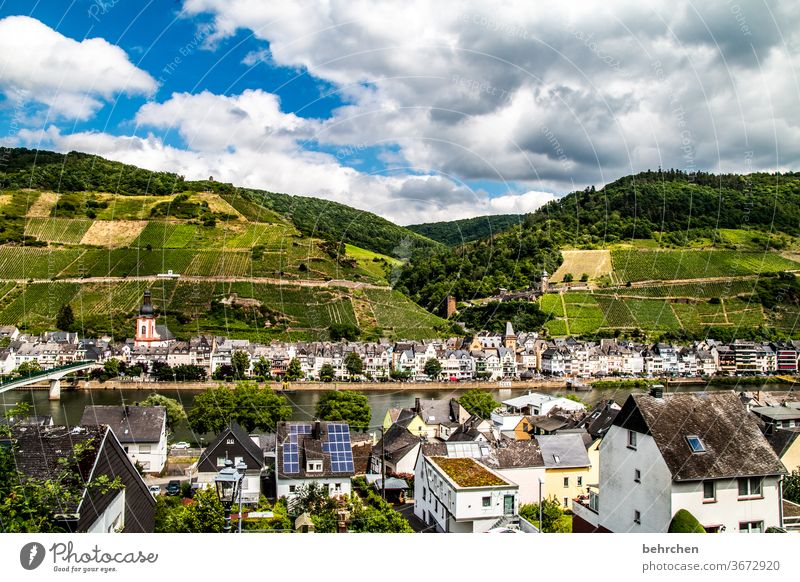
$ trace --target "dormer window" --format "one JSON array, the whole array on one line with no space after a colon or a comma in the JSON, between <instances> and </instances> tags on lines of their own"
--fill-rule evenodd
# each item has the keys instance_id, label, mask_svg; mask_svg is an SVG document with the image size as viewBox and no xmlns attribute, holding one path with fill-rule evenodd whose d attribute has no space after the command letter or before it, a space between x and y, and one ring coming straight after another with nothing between
<instances>
[{"instance_id":1,"label":"dormer window","mask_svg":"<svg viewBox=\"0 0 800 582\"><path fill-rule=\"evenodd\" d=\"M699 437L695 435L690 435L685 438L693 454L694 453L699 453L706 452L705 446Z\"/></svg>"},{"instance_id":2,"label":"dormer window","mask_svg":"<svg viewBox=\"0 0 800 582\"><path fill-rule=\"evenodd\" d=\"M306 472L322 472L323 468L323 464L322 461L307 461L307 467Z\"/></svg>"}]
</instances>

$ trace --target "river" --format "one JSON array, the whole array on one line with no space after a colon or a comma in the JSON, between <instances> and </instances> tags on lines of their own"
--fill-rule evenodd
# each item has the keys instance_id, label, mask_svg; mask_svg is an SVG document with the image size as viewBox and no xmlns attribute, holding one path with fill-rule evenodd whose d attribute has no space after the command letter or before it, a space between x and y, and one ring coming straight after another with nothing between
<instances>
[{"instance_id":1,"label":"river","mask_svg":"<svg viewBox=\"0 0 800 582\"><path fill-rule=\"evenodd\" d=\"M62 391L60 401L48 401L48 390L28 390L24 391L12 391L0 394L0 407L3 411L19 402L27 402L35 415L52 415L55 424L79 424L85 405L108 405L131 404L144 399L150 392L142 390L94 390ZM457 397L465 390L427 390L421 389L396 391L387 390L362 392L368 397L372 413L371 425L378 427L382 422L387 410L392 407L411 407L417 397L425 399ZM315 407L323 392L317 391L296 391L285 395L293 409L292 420L309 420L313 418ZM594 390L577 394L587 404L592 405L603 399L613 399L621 404L633 390L628 389ZM158 392L181 402L187 410L191 407L195 396L199 391L184 390L159 390ZM667 392L678 391L731 390L735 387L697 384L670 386ZM784 391L789 389L789 384L746 385L736 390ZM528 390L521 389L491 389L492 396L499 401L523 394ZM174 439L202 443L201 438L184 425L175 432ZM552 394L565 395L566 391L547 391ZM203 435L205 443L210 435Z\"/></svg>"}]
</instances>

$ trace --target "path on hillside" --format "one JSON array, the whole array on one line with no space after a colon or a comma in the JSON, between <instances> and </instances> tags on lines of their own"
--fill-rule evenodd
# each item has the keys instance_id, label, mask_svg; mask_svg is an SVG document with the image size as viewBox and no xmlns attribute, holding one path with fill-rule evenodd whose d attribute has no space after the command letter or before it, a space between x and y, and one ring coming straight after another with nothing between
<instances>
[{"instance_id":1,"label":"path on hillside","mask_svg":"<svg viewBox=\"0 0 800 582\"><path fill-rule=\"evenodd\" d=\"M134 281L140 281L145 282L162 280L167 281L171 280L193 282L238 282L293 286L330 288L331 287L342 287L352 289L362 289L391 290L391 286L345 280L329 280L285 279L261 277L233 276L206 276L196 275L190 276L182 275L176 278L160 277L153 275L145 276L111 277L74 277L50 279L12 279L0 277L0 282L13 282L18 284L41 283L118 283Z\"/></svg>"}]
</instances>

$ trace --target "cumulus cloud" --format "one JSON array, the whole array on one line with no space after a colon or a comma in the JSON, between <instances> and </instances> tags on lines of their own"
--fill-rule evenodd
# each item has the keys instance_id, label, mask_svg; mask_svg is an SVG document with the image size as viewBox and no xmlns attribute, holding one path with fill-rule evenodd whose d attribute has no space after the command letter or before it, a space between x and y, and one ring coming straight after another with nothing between
<instances>
[{"instance_id":1,"label":"cumulus cloud","mask_svg":"<svg viewBox=\"0 0 800 582\"><path fill-rule=\"evenodd\" d=\"M216 41L245 28L268 43L270 63L297 69L335 85L349 103L325 121L319 140L334 143L397 144L404 161L419 172L440 172L463 179L514 180L531 189L568 191L591 183L599 185L627 173L659 166L712 170L787 169L800 163L800 110L796 106L800 12L791 1L766 0L760 3L641 2L618 0L603 3L569 2L538 8L524 0L496 1L476 0L452 4L402 0L292 3L266 3L255 0L184 0L184 9L190 14L213 15Z\"/></svg>"},{"instance_id":2,"label":"cumulus cloud","mask_svg":"<svg viewBox=\"0 0 800 582\"><path fill-rule=\"evenodd\" d=\"M88 118L117 94L150 95L156 90L156 82L149 74L133 65L124 51L99 37L77 41L65 36L33 18L22 16L11 16L0 20L0 89L10 101L20 98L46 105L54 115L83 120Z\"/></svg>"}]
</instances>

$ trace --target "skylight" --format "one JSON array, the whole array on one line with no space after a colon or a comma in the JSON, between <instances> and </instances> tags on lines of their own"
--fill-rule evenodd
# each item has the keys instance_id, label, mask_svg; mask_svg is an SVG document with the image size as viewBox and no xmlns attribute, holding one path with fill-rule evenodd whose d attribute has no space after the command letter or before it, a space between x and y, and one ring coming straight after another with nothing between
<instances>
[{"instance_id":1,"label":"skylight","mask_svg":"<svg viewBox=\"0 0 800 582\"><path fill-rule=\"evenodd\" d=\"M698 436L694 435L690 435L686 437L686 439L693 453L698 453L705 452L706 450L705 446Z\"/></svg>"}]
</instances>

